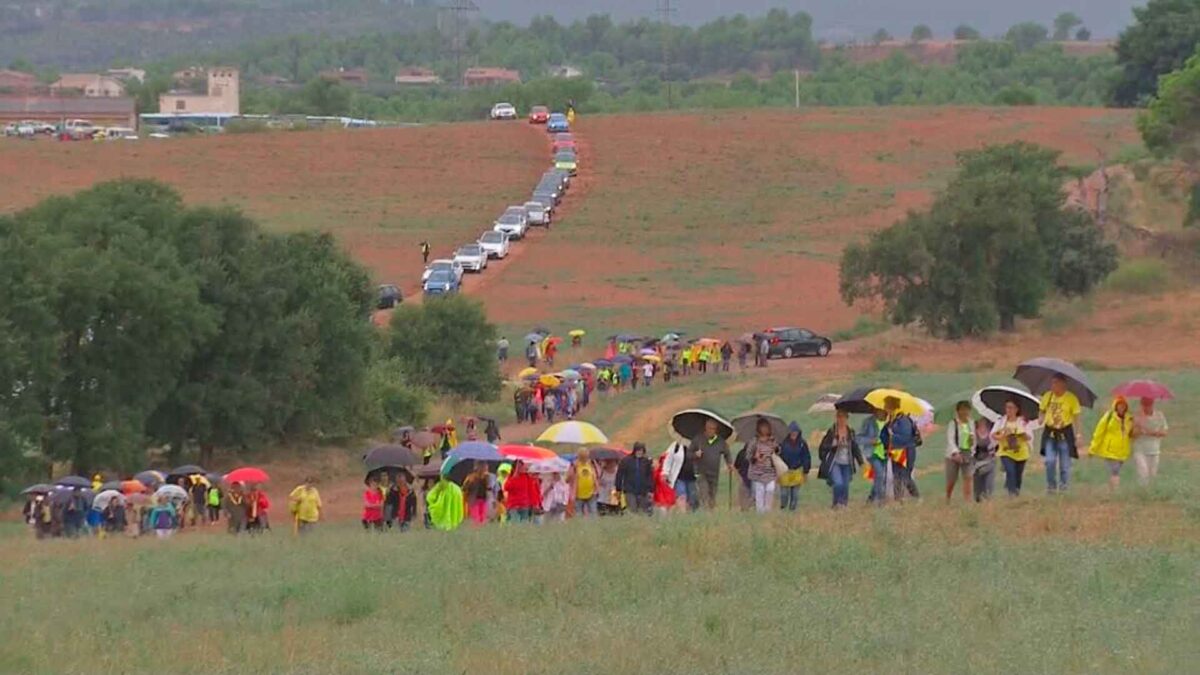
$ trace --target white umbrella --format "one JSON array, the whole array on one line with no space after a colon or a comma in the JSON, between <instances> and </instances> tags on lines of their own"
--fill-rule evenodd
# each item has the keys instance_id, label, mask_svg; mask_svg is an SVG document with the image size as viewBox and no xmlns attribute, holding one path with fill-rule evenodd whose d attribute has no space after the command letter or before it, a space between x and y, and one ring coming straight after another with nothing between
<instances>
[{"instance_id":1,"label":"white umbrella","mask_svg":"<svg viewBox=\"0 0 1200 675\"><path fill-rule=\"evenodd\" d=\"M565 473L569 471L571 464L561 457L556 457L536 461L527 465L527 472L534 474Z\"/></svg>"},{"instance_id":2,"label":"white umbrella","mask_svg":"<svg viewBox=\"0 0 1200 675\"><path fill-rule=\"evenodd\" d=\"M1040 404L1040 399L1026 391L1015 387L1003 385L986 386L974 393L971 400L973 408L983 417L993 423L997 421L1003 416L1004 404L1011 399L1016 399L1024 416L1029 420L1037 420Z\"/></svg>"},{"instance_id":3,"label":"white umbrella","mask_svg":"<svg viewBox=\"0 0 1200 675\"><path fill-rule=\"evenodd\" d=\"M106 490L97 494L93 500L92 505L93 509L102 510L107 507L110 502L114 500L118 500L123 507L125 503L125 498L123 494L116 490Z\"/></svg>"},{"instance_id":4,"label":"white umbrella","mask_svg":"<svg viewBox=\"0 0 1200 675\"><path fill-rule=\"evenodd\" d=\"M188 499L188 494L182 487L172 484L167 484L160 487L154 494L156 499L162 497L172 501L184 501Z\"/></svg>"}]
</instances>

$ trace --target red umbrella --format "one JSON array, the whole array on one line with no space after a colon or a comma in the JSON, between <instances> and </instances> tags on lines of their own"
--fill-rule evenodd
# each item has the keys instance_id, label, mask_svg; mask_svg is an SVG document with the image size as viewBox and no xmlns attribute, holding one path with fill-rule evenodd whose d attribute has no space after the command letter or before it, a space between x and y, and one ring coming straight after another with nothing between
<instances>
[{"instance_id":1,"label":"red umbrella","mask_svg":"<svg viewBox=\"0 0 1200 675\"><path fill-rule=\"evenodd\" d=\"M555 336L549 337L546 341L546 345L551 346L556 346L560 344L564 339L560 337Z\"/></svg>"},{"instance_id":2,"label":"red umbrella","mask_svg":"<svg viewBox=\"0 0 1200 675\"><path fill-rule=\"evenodd\" d=\"M498 449L503 456L509 459L529 461L540 461L554 458L558 456L554 451L535 446L523 445L502 445Z\"/></svg>"},{"instance_id":3,"label":"red umbrella","mask_svg":"<svg viewBox=\"0 0 1200 675\"><path fill-rule=\"evenodd\" d=\"M1166 385L1150 380L1132 380L1116 386L1112 391L1113 395L1118 395L1130 399L1147 398L1161 400L1167 400L1175 398L1172 392Z\"/></svg>"},{"instance_id":4,"label":"red umbrella","mask_svg":"<svg viewBox=\"0 0 1200 675\"><path fill-rule=\"evenodd\" d=\"M241 467L225 475L226 482L231 483L262 483L270 480L268 474L261 469L254 467Z\"/></svg>"}]
</instances>

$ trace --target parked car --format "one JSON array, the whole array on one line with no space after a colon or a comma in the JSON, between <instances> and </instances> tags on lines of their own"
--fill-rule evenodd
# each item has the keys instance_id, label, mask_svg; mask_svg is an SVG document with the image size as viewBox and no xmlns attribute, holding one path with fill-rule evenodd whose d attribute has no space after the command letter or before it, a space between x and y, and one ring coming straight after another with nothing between
<instances>
[{"instance_id":1,"label":"parked car","mask_svg":"<svg viewBox=\"0 0 1200 675\"><path fill-rule=\"evenodd\" d=\"M433 296L453 294L459 292L461 288L461 284L458 278L455 277L452 271L443 269L433 272L425 281L423 285L423 291L426 296Z\"/></svg>"},{"instance_id":2,"label":"parked car","mask_svg":"<svg viewBox=\"0 0 1200 675\"><path fill-rule=\"evenodd\" d=\"M550 197L554 200L556 204L560 202L564 194L563 190L553 181L547 181L543 180L534 189L534 195L542 194Z\"/></svg>"},{"instance_id":3,"label":"parked car","mask_svg":"<svg viewBox=\"0 0 1200 675\"><path fill-rule=\"evenodd\" d=\"M422 282L426 281L435 272L442 270L448 270L454 275L456 280L461 280L464 273L461 263L451 259L436 259L427 266L422 277Z\"/></svg>"},{"instance_id":4,"label":"parked car","mask_svg":"<svg viewBox=\"0 0 1200 675\"><path fill-rule=\"evenodd\" d=\"M778 327L766 330L761 334L767 338L770 344L769 356L774 357L791 358L803 355L827 356L832 348L831 340L806 329L791 327Z\"/></svg>"},{"instance_id":5,"label":"parked car","mask_svg":"<svg viewBox=\"0 0 1200 675\"><path fill-rule=\"evenodd\" d=\"M568 121L565 115L561 113L552 113L547 120L546 128L547 132L555 133L558 132L568 132L570 128Z\"/></svg>"},{"instance_id":6,"label":"parked car","mask_svg":"<svg viewBox=\"0 0 1200 675\"><path fill-rule=\"evenodd\" d=\"M478 241L479 244L490 258L502 259L507 257L510 247L510 241L509 236L505 233L492 230L483 233Z\"/></svg>"},{"instance_id":7,"label":"parked car","mask_svg":"<svg viewBox=\"0 0 1200 675\"><path fill-rule=\"evenodd\" d=\"M541 201L527 201L524 205L529 225L532 226L538 225L548 227L551 223L551 213Z\"/></svg>"},{"instance_id":8,"label":"parked car","mask_svg":"<svg viewBox=\"0 0 1200 675\"><path fill-rule=\"evenodd\" d=\"M475 272L481 272L486 269L488 260L488 255L479 243L462 245L455 253L454 260L462 265L463 269Z\"/></svg>"},{"instance_id":9,"label":"parked car","mask_svg":"<svg viewBox=\"0 0 1200 675\"><path fill-rule=\"evenodd\" d=\"M577 171L577 157L573 152L563 151L554 155L555 168L566 171L571 175L575 175Z\"/></svg>"},{"instance_id":10,"label":"parked car","mask_svg":"<svg viewBox=\"0 0 1200 675\"><path fill-rule=\"evenodd\" d=\"M532 200L543 201L543 202L548 201L556 206L562 200L559 194L551 188L544 188L540 187L535 189L531 196Z\"/></svg>"},{"instance_id":11,"label":"parked car","mask_svg":"<svg viewBox=\"0 0 1200 675\"><path fill-rule=\"evenodd\" d=\"M537 204L543 208L552 219L553 214L556 205L552 197L544 193L540 195L536 193L531 198L530 202Z\"/></svg>"},{"instance_id":12,"label":"parked car","mask_svg":"<svg viewBox=\"0 0 1200 675\"><path fill-rule=\"evenodd\" d=\"M509 235L510 239L519 239L523 238L528 227L528 219L523 206L517 206L513 207L509 207L501 217L494 222L493 231L503 232Z\"/></svg>"},{"instance_id":13,"label":"parked car","mask_svg":"<svg viewBox=\"0 0 1200 675\"><path fill-rule=\"evenodd\" d=\"M90 121L82 119L70 119L65 121L62 128L62 133L73 140L89 139L95 134L96 128Z\"/></svg>"},{"instance_id":14,"label":"parked car","mask_svg":"<svg viewBox=\"0 0 1200 675\"><path fill-rule=\"evenodd\" d=\"M562 132L556 133L553 137L553 141L557 142L564 141L571 141L575 140L574 135L568 132Z\"/></svg>"},{"instance_id":15,"label":"parked car","mask_svg":"<svg viewBox=\"0 0 1200 675\"><path fill-rule=\"evenodd\" d=\"M377 306L378 309L391 309L402 302L402 294L400 290L397 286L390 284L385 284L378 287Z\"/></svg>"},{"instance_id":16,"label":"parked car","mask_svg":"<svg viewBox=\"0 0 1200 675\"><path fill-rule=\"evenodd\" d=\"M570 174L569 172L552 167L543 174L543 178L553 178L557 180L559 187L565 191L569 187L571 180Z\"/></svg>"},{"instance_id":17,"label":"parked car","mask_svg":"<svg viewBox=\"0 0 1200 675\"><path fill-rule=\"evenodd\" d=\"M532 124L545 124L548 120L550 113L548 107L541 105L536 105L531 108L529 116L529 122Z\"/></svg>"},{"instance_id":18,"label":"parked car","mask_svg":"<svg viewBox=\"0 0 1200 675\"><path fill-rule=\"evenodd\" d=\"M494 105L490 112L490 119L495 120L516 120L518 116L516 109L511 103L503 102Z\"/></svg>"},{"instance_id":19,"label":"parked car","mask_svg":"<svg viewBox=\"0 0 1200 675\"><path fill-rule=\"evenodd\" d=\"M555 140L552 144L552 155L563 150L569 150L578 153L577 143L573 140Z\"/></svg>"}]
</instances>

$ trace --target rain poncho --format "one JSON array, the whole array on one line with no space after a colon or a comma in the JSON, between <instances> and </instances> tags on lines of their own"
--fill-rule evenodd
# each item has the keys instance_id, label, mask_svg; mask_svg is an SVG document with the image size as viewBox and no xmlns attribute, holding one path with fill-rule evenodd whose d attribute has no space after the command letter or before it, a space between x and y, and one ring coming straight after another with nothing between
<instances>
[{"instance_id":1,"label":"rain poncho","mask_svg":"<svg viewBox=\"0 0 1200 675\"><path fill-rule=\"evenodd\" d=\"M448 531L456 529L464 520L464 500L461 488L446 477L442 477L436 485L428 492L426 497L430 519L434 527L439 530Z\"/></svg>"},{"instance_id":2,"label":"rain poncho","mask_svg":"<svg viewBox=\"0 0 1200 675\"><path fill-rule=\"evenodd\" d=\"M1133 427L1133 416L1127 409L1124 417L1118 416L1116 412L1117 400L1113 405L1099 420L1093 434L1089 451L1091 455L1102 458L1122 462L1128 460L1131 450L1131 435Z\"/></svg>"}]
</instances>

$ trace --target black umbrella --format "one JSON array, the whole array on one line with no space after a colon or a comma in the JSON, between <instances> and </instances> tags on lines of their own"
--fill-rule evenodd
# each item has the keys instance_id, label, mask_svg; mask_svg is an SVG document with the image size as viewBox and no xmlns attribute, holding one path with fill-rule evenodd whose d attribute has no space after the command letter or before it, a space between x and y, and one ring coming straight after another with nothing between
<instances>
[{"instance_id":1,"label":"black umbrella","mask_svg":"<svg viewBox=\"0 0 1200 675\"><path fill-rule=\"evenodd\" d=\"M55 485L66 487L79 487L90 488L92 483L86 478L79 476L66 476L55 481Z\"/></svg>"},{"instance_id":2,"label":"black umbrella","mask_svg":"<svg viewBox=\"0 0 1200 675\"><path fill-rule=\"evenodd\" d=\"M1010 400L1017 400L1021 415L1027 420L1036 420L1040 412L1040 402L1038 398L1020 389L1001 385L996 385L982 388L973 395L972 402L974 409L993 423L1000 419L1005 413L1005 404Z\"/></svg>"},{"instance_id":3,"label":"black umbrella","mask_svg":"<svg viewBox=\"0 0 1200 675\"><path fill-rule=\"evenodd\" d=\"M671 418L669 429L677 435L685 439L691 439L705 432L705 424L709 419L718 422L718 435L725 439L729 439L733 435L734 431L732 424L719 415L711 411L702 409L688 409L677 413Z\"/></svg>"},{"instance_id":4,"label":"black umbrella","mask_svg":"<svg viewBox=\"0 0 1200 675\"><path fill-rule=\"evenodd\" d=\"M109 481L102 484L100 490L103 491L111 490L115 490L119 492L122 490L121 485L121 481Z\"/></svg>"},{"instance_id":5,"label":"black umbrella","mask_svg":"<svg viewBox=\"0 0 1200 675\"><path fill-rule=\"evenodd\" d=\"M183 465L172 470L169 475L174 476L187 476L199 474L206 474L207 472L204 468L197 465Z\"/></svg>"},{"instance_id":6,"label":"black umbrella","mask_svg":"<svg viewBox=\"0 0 1200 675\"><path fill-rule=\"evenodd\" d=\"M224 480L223 474L212 472L205 476L211 485L215 486L219 486Z\"/></svg>"},{"instance_id":7,"label":"black umbrella","mask_svg":"<svg viewBox=\"0 0 1200 675\"><path fill-rule=\"evenodd\" d=\"M65 504L78 492L89 506L94 501L95 494L90 488L79 488L78 491L74 488L67 488L60 486L48 495L53 503L59 505Z\"/></svg>"},{"instance_id":8,"label":"black umbrella","mask_svg":"<svg viewBox=\"0 0 1200 675\"><path fill-rule=\"evenodd\" d=\"M1095 403L1097 396L1083 371L1074 364L1060 359L1040 357L1020 363L1012 377L1027 386L1034 395L1040 395L1050 390L1051 381L1056 374L1065 377L1068 390L1075 394L1081 405L1091 408Z\"/></svg>"},{"instance_id":9,"label":"black umbrella","mask_svg":"<svg viewBox=\"0 0 1200 675\"><path fill-rule=\"evenodd\" d=\"M405 446L389 444L374 447L362 456L368 471L388 467L401 467L419 464L421 460L417 454Z\"/></svg>"},{"instance_id":10,"label":"black umbrella","mask_svg":"<svg viewBox=\"0 0 1200 675\"><path fill-rule=\"evenodd\" d=\"M619 461L628 456L628 453L617 449L609 448L593 448L588 450L588 456L590 460L597 461Z\"/></svg>"},{"instance_id":11,"label":"black umbrella","mask_svg":"<svg viewBox=\"0 0 1200 675\"><path fill-rule=\"evenodd\" d=\"M23 495L35 495L39 494L43 495L54 491L55 486L43 483L32 485L24 489L21 493Z\"/></svg>"},{"instance_id":12,"label":"black umbrella","mask_svg":"<svg viewBox=\"0 0 1200 675\"><path fill-rule=\"evenodd\" d=\"M776 441L781 442L789 435L789 429L787 423L781 418L774 414L762 412L748 412L733 418L731 422L742 441L749 441L757 437L757 425L760 420L765 420L770 424L772 432Z\"/></svg>"},{"instance_id":13,"label":"black umbrella","mask_svg":"<svg viewBox=\"0 0 1200 675\"><path fill-rule=\"evenodd\" d=\"M875 407L866 400L867 395L879 387L871 386L854 389L842 396L835 404L835 409L847 412L853 414L875 414Z\"/></svg>"}]
</instances>

